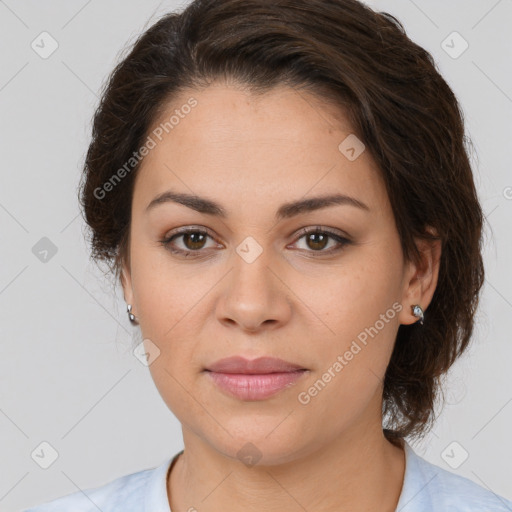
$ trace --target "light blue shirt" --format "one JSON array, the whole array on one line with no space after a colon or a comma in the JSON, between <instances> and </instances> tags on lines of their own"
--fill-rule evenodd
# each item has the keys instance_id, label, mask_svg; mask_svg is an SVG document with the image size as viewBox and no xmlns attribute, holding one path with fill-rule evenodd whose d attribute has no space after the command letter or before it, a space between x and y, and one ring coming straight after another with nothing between
<instances>
[{"instance_id":1,"label":"light blue shirt","mask_svg":"<svg viewBox=\"0 0 512 512\"><path fill-rule=\"evenodd\" d=\"M396 512L512 512L512 502L490 491L468 479L441 468L427 461L415 453L411 446L404 440L405 458L405 471L404 480ZM107 512L171 512L168 500L166 485L168 469L182 451L173 457L164 461L160 466L123 476L102 486L83 491L79 491L24 511L29 512Z\"/></svg>"}]
</instances>

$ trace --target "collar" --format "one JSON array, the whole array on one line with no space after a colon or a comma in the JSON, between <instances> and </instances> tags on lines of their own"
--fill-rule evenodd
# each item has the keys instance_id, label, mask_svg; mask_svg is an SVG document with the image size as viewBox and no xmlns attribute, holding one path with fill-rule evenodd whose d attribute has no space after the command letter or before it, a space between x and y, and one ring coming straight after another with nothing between
<instances>
[{"instance_id":1,"label":"collar","mask_svg":"<svg viewBox=\"0 0 512 512\"><path fill-rule=\"evenodd\" d=\"M182 450L175 455L171 459L167 458L157 467L152 472L146 487L144 503L144 512L171 512L167 490L167 477L178 457L185 450Z\"/></svg>"},{"instance_id":2,"label":"collar","mask_svg":"<svg viewBox=\"0 0 512 512\"><path fill-rule=\"evenodd\" d=\"M430 498L431 494L430 491L431 481L437 477L437 474L425 473L420 457L416 454L411 446L403 438L402 443L405 453L405 466L404 479L400 496L397 506L396 512L432 512L433 506Z\"/></svg>"},{"instance_id":3,"label":"collar","mask_svg":"<svg viewBox=\"0 0 512 512\"><path fill-rule=\"evenodd\" d=\"M436 478L436 474L431 474L427 475L423 470L419 457L405 440L401 440L405 453L405 466L404 479L400 496L395 512L430 512L433 510L428 487L431 481ZM166 458L159 466L154 469L147 484L144 505L145 505L144 512L171 512L167 491L167 477L180 454L185 450L181 450L170 459Z\"/></svg>"}]
</instances>

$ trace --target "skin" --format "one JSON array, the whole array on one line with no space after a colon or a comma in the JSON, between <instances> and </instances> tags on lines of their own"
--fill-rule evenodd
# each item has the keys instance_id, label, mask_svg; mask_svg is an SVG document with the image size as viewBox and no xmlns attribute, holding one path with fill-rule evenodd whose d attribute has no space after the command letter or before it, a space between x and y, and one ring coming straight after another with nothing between
<instances>
[{"instance_id":1,"label":"skin","mask_svg":"<svg viewBox=\"0 0 512 512\"><path fill-rule=\"evenodd\" d=\"M199 104L145 157L135 181L128 261L123 265L122 282L126 302L132 305L143 335L161 351L149 368L160 395L182 425L185 452L178 459L168 479L167 489L172 512L192 510L211 511L394 511L401 492L405 466L404 451L386 440L382 431L382 386L399 325L417 322L409 306L419 304L426 310L437 284L440 244L417 241L423 256L418 266L404 260L390 203L380 173L367 150L351 162L337 147L352 131L340 112L310 95L282 86L258 98L235 86L217 82L206 89L181 93L161 118L166 119L192 96ZM266 400L244 401L222 393L202 370L210 363L235 354L251 359L265 355L279 357L309 369L297 383ZM306 406L300 403L297 395L311 387L364 330L392 309L394 302L404 306ZM367 204L369 211L346 204L334 205L278 221L273 217L282 203L335 193L347 194ZM202 213L170 201L145 211L154 196L170 189L207 198L219 203L227 212L226 219ZM172 242L174 248L196 252L187 257L173 254L159 242L181 226L207 228L212 236L205 239L178 237ZM352 242L341 247L334 238L322 242L297 233L300 229L318 226L339 232ZM263 252L250 264L235 251L248 235L257 241ZM255 466L246 465L236 455L250 441L262 456Z\"/></svg>"}]
</instances>

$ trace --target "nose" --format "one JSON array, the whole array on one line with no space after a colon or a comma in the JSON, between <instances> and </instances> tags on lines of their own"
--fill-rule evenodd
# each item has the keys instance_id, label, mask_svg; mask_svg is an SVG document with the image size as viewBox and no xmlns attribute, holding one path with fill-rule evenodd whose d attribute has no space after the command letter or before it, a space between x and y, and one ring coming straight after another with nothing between
<instances>
[{"instance_id":1,"label":"nose","mask_svg":"<svg viewBox=\"0 0 512 512\"><path fill-rule=\"evenodd\" d=\"M270 250L266 249L254 261L246 260L237 253L233 254L233 268L222 282L222 287L216 310L218 320L229 327L237 326L247 332L257 332L263 329L274 329L286 323L291 315L290 291L283 281L276 261L272 262L269 256Z\"/></svg>"}]
</instances>

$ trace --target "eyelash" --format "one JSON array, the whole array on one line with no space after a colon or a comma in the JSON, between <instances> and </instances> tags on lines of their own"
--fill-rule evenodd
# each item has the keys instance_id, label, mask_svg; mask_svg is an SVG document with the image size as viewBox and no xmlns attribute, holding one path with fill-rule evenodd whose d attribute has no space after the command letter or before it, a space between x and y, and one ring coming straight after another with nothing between
<instances>
[{"instance_id":1,"label":"eyelash","mask_svg":"<svg viewBox=\"0 0 512 512\"><path fill-rule=\"evenodd\" d=\"M306 236L312 234L318 234L327 235L330 239L334 239L339 244L338 247L332 248L328 250L306 250L307 252L316 253L323 255L335 253L342 250L347 245L351 244L352 241L328 229L319 226L312 228L302 228L297 234L297 241ZM189 234L197 234L206 235L213 239L214 237L207 231L203 229L193 228L185 228L159 241L161 245L172 253L184 256L186 257L192 254L196 257L203 251L202 249L194 250L185 250L173 248L171 244L172 241L181 236Z\"/></svg>"}]
</instances>

